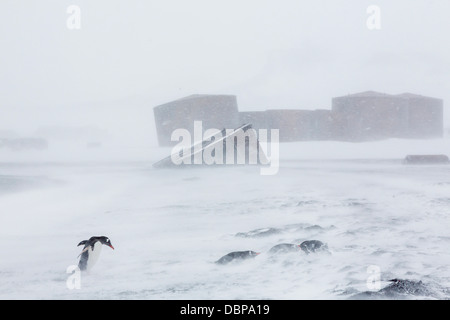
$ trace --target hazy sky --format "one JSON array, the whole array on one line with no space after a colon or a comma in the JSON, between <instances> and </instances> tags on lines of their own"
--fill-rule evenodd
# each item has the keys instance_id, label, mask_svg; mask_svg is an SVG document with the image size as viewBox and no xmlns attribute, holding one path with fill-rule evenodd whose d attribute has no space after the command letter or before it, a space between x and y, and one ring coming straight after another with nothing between
<instances>
[{"instance_id":1,"label":"hazy sky","mask_svg":"<svg viewBox=\"0 0 450 320\"><path fill-rule=\"evenodd\" d=\"M1 0L0 5L0 129L12 129L27 134L40 126L49 124L90 125L156 140L152 115L153 106L194 93L237 94L240 110L263 110L269 108L331 108L331 97L369 90L391 93L411 92L445 99L445 106L450 100L450 0L398 0L394 1L334 0L309 1L291 0L272 1L252 0L239 1L185 0L148 1L144 0ZM366 11L369 5L377 5L381 10L381 30L369 30L366 25L369 15ZM81 29L71 30L66 26L69 5L77 5L81 10ZM445 120L450 123L447 111Z\"/></svg>"}]
</instances>

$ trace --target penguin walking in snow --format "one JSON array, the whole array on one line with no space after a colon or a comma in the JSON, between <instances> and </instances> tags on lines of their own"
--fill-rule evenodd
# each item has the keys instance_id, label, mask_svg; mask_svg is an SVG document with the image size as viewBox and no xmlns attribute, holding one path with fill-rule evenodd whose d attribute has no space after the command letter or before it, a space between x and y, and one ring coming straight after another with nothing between
<instances>
[{"instance_id":1,"label":"penguin walking in snow","mask_svg":"<svg viewBox=\"0 0 450 320\"><path fill-rule=\"evenodd\" d=\"M233 261L238 260L244 260L248 259L253 258L260 254L260 253L249 250L247 251L238 251L229 253L221 258L214 263L219 264L227 264Z\"/></svg>"},{"instance_id":2,"label":"penguin walking in snow","mask_svg":"<svg viewBox=\"0 0 450 320\"><path fill-rule=\"evenodd\" d=\"M78 246L84 245L84 247L79 257L80 257L79 261L78 266L81 271L89 271L94 265L97 261L99 257L103 245L108 246L114 250L114 249L109 238L104 236L93 236L88 240L84 240L79 243Z\"/></svg>"}]
</instances>

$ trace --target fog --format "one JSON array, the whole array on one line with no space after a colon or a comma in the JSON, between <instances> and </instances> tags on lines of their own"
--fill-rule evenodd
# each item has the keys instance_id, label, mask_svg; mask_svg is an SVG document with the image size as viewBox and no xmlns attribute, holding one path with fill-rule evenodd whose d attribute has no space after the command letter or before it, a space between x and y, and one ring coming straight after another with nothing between
<instances>
[{"instance_id":1,"label":"fog","mask_svg":"<svg viewBox=\"0 0 450 320\"><path fill-rule=\"evenodd\" d=\"M49 145L41 150L17 150L0 146L0 250L5 258L0 259L0 299L346 299L367 291L368 266L380 267L383 286L394 278L424 281L429 291L411 297L420 299L449 299L450 267L448 224L450 180L448 165L407 166L401 162L407 154L449 154L450 46L448 39L450 2L444 0L310 1L213 1L201 0L183 1L51 0L30 1L1 0L0 9L0 139L45 138ZM278 109L331 109L331 98L370 90L391 94L407 92L444 99L444 138L425 140L391 139L358 143L338 141L309 141L280 144L280 168L274 176L262 176L255 167L193 168L186 170L156 170L151 164L169 155L170 148L159 148L153 112L155 106L193 94L228 94L237 96L239 111ZM117 249L104 248L98 264L89 276L83 275L80 291L66 287L67 267L76 264L81 250L75 245L93 235L107 235ZM310 238L327 242L329 254L283 256L275 259L266 254L276 243L299 243ZM254 260L222 267L213 263L227 252L252 249L262 253ZM380 6L380 29L370 30L367 25L369 5ZM68 29L68 6L80 7L80 29ZM408 294L394 298L411 298Z\"/></svg>"},{"instance_id":2,"label":"fog","mask_svg":"<svg viewBox=\"0 0 450 320\"><path fill-rule=\"evenodd\" d=\"M1 74L0 79L1 130L14 130L21 135L31 135L41 126L54 125L81 126L92 125L140 145L157 145L151 107L195 93L237 95L240 111L284 108L330 109L332 97L369 90L391 93L412 92L449 101L450 46L445 32L450 28L448 17L450 5L447 1L344 1L285 1L278 3L271 1L222 2L198 1L112 1L7 1L0 3ZM369 30L366 24L369 15L366 11L371 4L379 5L381 12L381 30ZM66 24L70 15L65 10L75 3L81 10L81 29L69 30ZM445 116L447 127L450 119L447 111Z\"/></svg>"}]
</instances>

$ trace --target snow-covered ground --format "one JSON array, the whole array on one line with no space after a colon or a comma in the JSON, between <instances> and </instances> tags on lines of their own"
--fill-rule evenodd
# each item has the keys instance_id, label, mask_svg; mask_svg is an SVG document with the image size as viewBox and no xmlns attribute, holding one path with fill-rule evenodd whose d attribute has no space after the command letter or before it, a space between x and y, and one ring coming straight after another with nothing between
<instances>
[{"instance_id":1,"label":"snow-covered ground","mask_svg":"<svg viewBox=\"0 0 450 320\"><path fill-rule=\"evenodd\" d=\"M396 278L424 281L433 293L425 298L449 298L450 276L450 165L406 166L400 160L407 154L429 153L450 155L450 139L425 141L391 140L367 143L307 142L281 145L280 171L274 176L261 176L258 167L193 168L156 170L150 165L169 153L171 149L125 150L110 152L105 148L81 153L74 150L27 153L0 152L0 299L346 299L358 292L367 291L368 271L379 268L381 280ZM104 247L100 259L90 274L81 274L81 289L70 290L66 285L68 267L75 264L81 249L76 244L94 235L107 235L116 249ZM271 247L282 242L297 243L308 239L316 239L327 243L331 254L288 254L275 258L266 254ZM230 251L251 250L262 252L256 259L224 266L213 263Z\"/></svg>"}]
</instances>

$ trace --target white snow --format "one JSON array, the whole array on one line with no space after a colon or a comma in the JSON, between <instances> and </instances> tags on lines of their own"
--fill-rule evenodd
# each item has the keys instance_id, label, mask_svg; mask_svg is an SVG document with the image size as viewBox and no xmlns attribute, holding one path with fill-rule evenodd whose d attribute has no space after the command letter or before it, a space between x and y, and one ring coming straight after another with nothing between
<instances>
[{"instance_id":1,"label":"white snow","mask_svg":"<svg viewBox=\"0 0 450 320\"><path fill-rule=\"evenodd\" d=\"M171 152L168 148L138 149L111 152L107 149L85 152L49 150L43 153L9 153L2 149L0 170L0 299L346 299L350 292L367 291L368 267L374 265L380 267L382 279L407 278L450 287L450 233L450 165L404 166L400 160L407 154L429 153L450 155L450 139L433 140L393 140L365 143L321 142L301 142L281 145L280 171L275 176L261 176L258 167L198 168L155 170L150 165ZM89 275L81 275L81 289L67 289L67 266L76 264L80 249L77 244L93 235L105 235L111 239L116 250L103 250L99 260ZM298 243L307 239L316 239L327 243L332 254L303 255L291 254L273 260L266 254L273 245L285 242ZM263 252L253 260L225 266L212 263L227 253L242 250ZM279 232L263 233L271 228ZM19 182L12 188L11 181Z\"/></svg>"}]
</instances>

